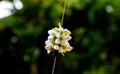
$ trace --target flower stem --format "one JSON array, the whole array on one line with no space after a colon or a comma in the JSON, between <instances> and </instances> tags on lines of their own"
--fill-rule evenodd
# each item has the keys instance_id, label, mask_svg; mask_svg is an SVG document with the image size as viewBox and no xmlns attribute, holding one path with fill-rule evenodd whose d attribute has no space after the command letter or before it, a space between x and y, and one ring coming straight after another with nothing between
<instances>
[{"instance_id":1,"label":"flower stem","mask_svg":"<svg viewBox=\"0 0 120 74\"><path fill-rule=\"evenodd\" d=\"M55 56L54 60L52 72L52 74L54 74L55 66L56 62L56 58Z\"/></svg>"},{"instance_id":2,"label":"flower stem","mask_svg":"<svg viewBox=\"0 0 120 74\"><path fill-rule=\"evenodd\" d=\"M60 29L61 27L61 23L58 23L59 27Z\"/></svg>"}]
</instances>

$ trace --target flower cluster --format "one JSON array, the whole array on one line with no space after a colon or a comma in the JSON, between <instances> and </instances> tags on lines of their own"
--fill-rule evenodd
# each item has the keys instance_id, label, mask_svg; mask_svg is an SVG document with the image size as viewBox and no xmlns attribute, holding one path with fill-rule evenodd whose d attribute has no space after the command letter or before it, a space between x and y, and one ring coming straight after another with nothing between
<instances>
[{"instance_id":1,"label":"flower cluster","mask_svg":"<svg viewBox=\"0 0 120 74\"><path fill-rule=\"evenodd\" d=\"M46 44L45 49L47 50L48 54L53 51L57 50L59 52L57 53L62 53L62 54L70 51L74 48L72 47L71 47L68 41L72 39L71 35L70 37L71 32L67 29L64 29L64 28L60 26L59 28L53 28L53 29L48 31L49 37L48 35L48 39L49 40L45 41L45 46Z\"/></svg>"}]
</instances>

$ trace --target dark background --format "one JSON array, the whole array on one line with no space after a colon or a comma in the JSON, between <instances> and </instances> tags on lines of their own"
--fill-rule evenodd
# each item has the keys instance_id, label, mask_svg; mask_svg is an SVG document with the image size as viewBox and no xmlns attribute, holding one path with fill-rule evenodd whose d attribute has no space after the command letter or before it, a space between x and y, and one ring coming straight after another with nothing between
<instances>
[{"instance_id":1,"label":"dark background","mask_svg":"<svg viewBox=\"0 0 120 74\"><path fill-rule=\"evenodd\" d=\"M120 48L120 14L120 0L67 0L67 4L66 9L64 20L63 27L68 29L72 32L71 37L72 35L72 40L70 41L71 47L72 45L74 49L70 52L65 54L65 56L58 56L57 59L55 70L55 74L120 74L120 60L119 56L120 56L119 52ZM5 74L9 73L14 74L51 74L54 57L50 55L48 55L44 47L45 46L45 42L47 39L48 35L47 31L51 29L51 28L58 27L58 23L62 20L61 19L63 8L64 1L62 0L21 0L22 4L23 4L23 8L19 10L15 7L11 10L13 14L9 16L0 19L0 74ZM12 3L13 3L14 6L14 0L7 0ZM0 0L3 1L5 0Z\"/></svg>"}]
</instances>

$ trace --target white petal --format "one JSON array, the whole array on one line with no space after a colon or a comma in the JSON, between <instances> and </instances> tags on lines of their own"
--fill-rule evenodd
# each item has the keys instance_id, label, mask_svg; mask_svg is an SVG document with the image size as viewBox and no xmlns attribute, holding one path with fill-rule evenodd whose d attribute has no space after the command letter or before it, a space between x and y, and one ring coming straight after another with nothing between
<instances>
[{"instance_id":1,"label":"white petal","mask_svg":"<svg viewBox=\"0 0 120 74\"><path fill-rule=\"evenodd\" d=\"M74 48L70 46L68 48L67 46L65 50L68 51L70 51Z\"/></svg>"},{"instance_id":2,"label":"white petal","mask_svg":"<svg viewBox=\"0 0 120 74\"><path fill-rule=\"evenodd\" d=\"M59 48L58 44L57 46L56 44L54 47L55 50L58 50Z\"/></svg>"},{"instance_id":3,"label":"white petal","mask_svg":"<svg viewBox=\"0 0 120 74\"><path fill-rule=\"evenodd\" d=\"M60 39L56 39L55 42L56 44L60 44Z\"/></svg>"},{"instance_id":4,"label":"white petal","mask_svg":"<svg viewBox=\"0 0 120 74\"><path fill-rule=\"evenodd\" d=\"M70 46L69 42L67 41L65 44L65 46Z\"/></svg>"},{"instance_id":5,"label":"white petal","mask_svg":"<svg viewBox=\"0 0 120 74\"><path fill-rule=\"evenodd\" d=\"M48 40L51 40L49 41L53 40L54 37L52 36L48 36Z\"/></svg>"},{"instance_id":6,"label":"white petal","mask_svg":"<svg viewBox=\"0 0 120 74\"><path fill-rule=\"evenodd\" d=\"M57 38L61 38L62 37L61 34L58 33L56 36Z\"/></svg>"},{"instance_id":7,"label":"white petal","mask_svg":"<svg viewBox=\"0 0 120 74\"><path fill-rule=\"evenodd\" d=\"M66 40L63 40L62 39L61 44L65 44L66 42Z\"/></svg>"},{"instance_id":8,"label":"white petal","mask_svg":"<svg viewBox=\"0 0 120 74\"><path fill-rule=\"evenodd\" d=\"M46 46L45 47L46 50L50 50L52 48L50 47L48 45Z\"/></svg>"},{"instance_id":9,"label":"white petal","mask_svg":"<svg viewBox=\"0 0 120 74\"><path fill-rule=\"evenodd\" d=\"M60 53L64 53L64 50L61 46L58 51Z\"/></svg>"},{"instance_id":10,"label":"white petal","mask_svg":"<svg viewBox=\"0 0 120 74\"><path fill-rule=\"evenodd\" d=\"M65 46L69 46L69 45L68 41L64 40L62 40L61 43L61 45Z\"/></svg>"},{"instance_id":11,"label":"white petal","mask_svg":"<svg viewBox=\"0 0 120 74\"><path fill-rule=\"evenodd\" d=\"M58 30L61 32L64 30L61 26Z\"/></svg>"},{"instance_id":12,"label":"white petal","mask_svg":"<svg viewBox=\"0 0 120 74\"><path fill-rule=\"evenodd\" d=\"M50 43L46 46L48 46L52 48L55 46L51 43Z\"/></svg>"},{"instance_id":13,"label":"white petal","mask_svg":"<svg viewBox=\"0 0 120 74\"><path fill-rule=\"evenodd\" d=\"M50 41L48 40L46 41L45 42L46 45L50 43Z\"/></svg>"},{"instance_id":14,"label":"white petal","mask_svg":"<svg viewBox=\"0 0 120 74\"><path fill-rule=\"evenodd\" d=\"M48 33L50 35L52 31L53 30L49 30Z\"/></svg>"},{"instance_id":15,"label":"white petal","mask_svg":"<svg viewBox=\"0 0 120 74\"><path fill-rule=\"evenodd\" d=\"M53 30L49 30L48 33L50 35L55 36L55 31Z\"/></svg>"},{"instance_id":16,"label":"white petal","mask_svg":"<svg viewBox=\"0 0 120 74\"><path fill-rule=\"evenodd\" d=\"M72 33L67 29L64 29L64 33L68 34L68 35Z\"/></svg>"},{"instance_id":17,"label":"white petal","mask_svg":"<svg viewBox=\"0 0 120 74\"><path fill-rule=\"evenodd\" d=\"M72 39L72 37L70 36L62 36L62 40L63 39L68 41Z\"/></svg>"},{"instance_id":18,"label":"white petal","mask_svg":"<svg viewBox=\"0 0 120 74\"><path fill-rule=\"evenodd\" d=\"M67 40L67 36L62 35L62 39L65 40Z\"/></svg>"},{"instance_id":19,"label":"white petal","mask_svg":"<svg viewBox=\"0 0 120 74\"><path fill-rule=\"evenodd\" d=\"M67 36L67 40L71 40L73 38L71 36Z\"/></svg>"}]
</instances>

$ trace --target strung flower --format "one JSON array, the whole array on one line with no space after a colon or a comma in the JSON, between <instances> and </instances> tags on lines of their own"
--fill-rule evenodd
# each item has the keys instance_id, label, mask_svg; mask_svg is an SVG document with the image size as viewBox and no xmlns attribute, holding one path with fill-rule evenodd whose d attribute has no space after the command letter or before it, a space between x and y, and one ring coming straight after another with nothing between
<instances>
[{"instance_id":1,"label":"strung flower","mask_svg":"<svg viewBox=\"0 0 120 74\"><path fill-rule=\"evenodd\" d=\"M64 28L60 26L60 25L59 23L59 28L54 28L48 31L49 37L48 35L48 40L45 41L45 49L47 50L48 54L53 51L57 50L59 54L60 53L63 54L67 52L69 52L74 48L72 47L71 47L68 41L72 39L71 35L70 37L71 32L67 29L64 29Z\"/></svg>"},{"instance_id":2,"label":"strung flower","mask_svg":"<svg viewBox=\"0 0 120 74\"><path fill-rule=\"evenodd\" d=\"M61 40L59 39L55 39L55 42L56 44L60 44Z\"/></svg>"}]
</instances>

